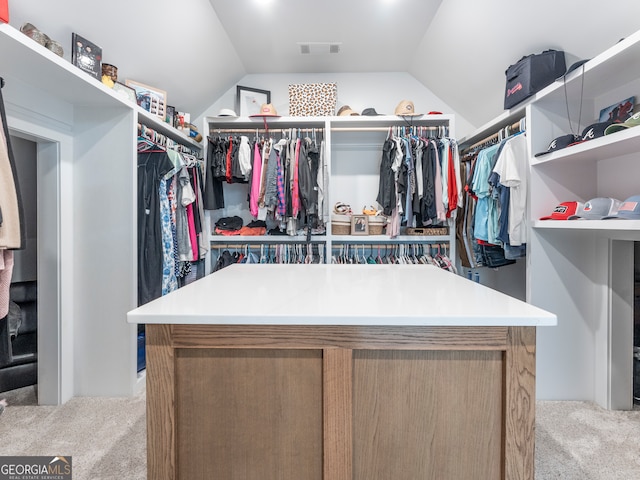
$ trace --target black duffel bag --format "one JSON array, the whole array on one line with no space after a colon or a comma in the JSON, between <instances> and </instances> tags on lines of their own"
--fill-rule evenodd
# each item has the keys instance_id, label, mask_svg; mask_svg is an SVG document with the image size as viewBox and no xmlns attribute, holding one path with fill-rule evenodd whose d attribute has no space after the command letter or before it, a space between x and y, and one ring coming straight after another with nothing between
<instances>
[{"instance_id":1,"label":"black duffel bag","mask_svg":"<svg viewBox=\"0 0 640 480\"><path fill-rule=\"evenodd\" d=\"M565 74L566 68L564 52L551 49L538 54L534 54L523 57L516 64L509 66L505 72L506 76L506 84L504 102L504 108L508 109L516 105L552 83L558 78Z\"/></svg>"}]
</instances>

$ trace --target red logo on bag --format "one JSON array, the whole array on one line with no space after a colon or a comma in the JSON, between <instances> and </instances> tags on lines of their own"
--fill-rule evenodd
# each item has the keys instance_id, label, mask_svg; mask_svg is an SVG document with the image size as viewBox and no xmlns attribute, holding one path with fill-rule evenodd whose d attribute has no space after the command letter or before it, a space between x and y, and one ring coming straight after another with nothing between
<instances>
[{"instance_id":1,"label":"red logo on bag","mask_svg":"<svg viewBox=\"0 0 640 480\"><path fill-rule=\"evenodd\" d=\"M507 91L507 97L512 95L523 88L522 84L520 83L518 83L512 88L508 90Z\"/></svg>"}]
</instances>

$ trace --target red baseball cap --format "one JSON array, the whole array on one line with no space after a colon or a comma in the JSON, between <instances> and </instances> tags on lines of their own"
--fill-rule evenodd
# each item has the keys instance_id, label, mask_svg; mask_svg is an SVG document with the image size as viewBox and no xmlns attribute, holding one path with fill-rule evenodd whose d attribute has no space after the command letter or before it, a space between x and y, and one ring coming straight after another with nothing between
<instances>
[{"instance_id":1,"label":"red baseball cap","mask_svg":"<svg viewBox=\"0 0 640 480\"><path fill-rule=\"evenodd\" d=\"M582 202L572 201L570 202L564 202L556 206L551 214L547 216L541 217L540 220L567 220L574 215L580 210L582 210L584 206Z\"/></svg>"}]
</instances>

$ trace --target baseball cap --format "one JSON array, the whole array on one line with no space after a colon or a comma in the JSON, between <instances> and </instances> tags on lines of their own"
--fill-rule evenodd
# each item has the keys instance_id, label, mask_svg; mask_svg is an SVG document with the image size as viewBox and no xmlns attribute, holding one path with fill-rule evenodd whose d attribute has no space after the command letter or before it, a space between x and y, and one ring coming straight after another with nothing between
<instances>
[{"instance_id":1,"label":"baseball cap","mask_svg":"<svg viewBox=\"0 0 640 480\"><path fill-rule=\"evenodd\" d=\"M575 201L571 201L569 202L563 202L556 206L551 214L547 216L541 217L540 220L567 220L571 217L575 215L578 211L583 209L585 205L581 202Z\"/></svg>"},{"instance_id":2,"label":"baseball cap","mask_svg":"<svg viewBox=\"0 0 640 480\"><path fill-rule=\"evenodd\" d=\"M619 219L640 220L640 195L635 195L628 198L623 202L620 205L616 213L603 218L605 219Z\"/></svg>"},{"instance_id":3,"label":"baseball cap","mask_svg":"<svg viewBox=\"0 0 640 480\"><path fill-rule=\"evenodd\" d=\"M640 125L640 111L632 116L622 123L616 123L608 125L604 133L606 135L629 128Z\"/></svg>"},{"instance_id":4,"label":"baseball cap","mask_svg":"<svg viewBox=\"0 0 640 480\"><path fill-rule=\"evenodd\" d=\"M578 61L577 61L570 66L564 74L557 78L559 79L564 77L581 66L583 65L591 59L583 59Z\"/></svg>"},{"instance_id":5,"label":"baseball cap","mask_svg":"<svg viewBox=\"0 0 640 480\"><path fill-rule=\"evenodd\" d=\"M575 214L567 218L570 220L580 219L591 220L599 220L617 213L618 209L622 202L614 198L608 197L597 197L584 203L583 207L578 209Z\"/></svg>"},{"instance_id":6,"label":"baseball cap","mask_svg":"<svg viewBox=\"0 0 640 480\"><path fill-rule=\"evenodd\" d=\"M568 134L556 138L550 143L546 151L540 152L534 155L536 157L562 149L567 147L579 141L580 137L572 134Z\"/></svg>"},{"instance_id":7,"label":"baseball cap","mask_svg":"<svg viewBox=\"0 0 640 480\"><path fill-rule=\"evenodd\" d=\"M588 126L583 130L581 139L580 139L571 145L581 143L601 137L605 135L605 131L607 127L611 125L611 120L606 122L599 122L592 124Z\"/></svg>"}]
</instances>

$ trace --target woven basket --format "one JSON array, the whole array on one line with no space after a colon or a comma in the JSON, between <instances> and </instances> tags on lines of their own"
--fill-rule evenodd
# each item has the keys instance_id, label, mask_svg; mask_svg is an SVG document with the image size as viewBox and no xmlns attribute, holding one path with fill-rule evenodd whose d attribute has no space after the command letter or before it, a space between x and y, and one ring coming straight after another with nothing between
<instances>
[{"instance_id":1,"label":"woven basket","mask_svg":"<svg viewBox=\"0 0 640 480\"><path fill-rule=\"evenodd\" d=\"M448 234L448 227L421 227L417 228L407 227L405 233L406 235L425 236L440 236Z\"/></svg>"},{"instance_id":2,"label":"woven basket","mask_svg":"<svg viewBox=\"0 0 640 480\"><path fill-rule=\"evenodd\" d=\"M382 235L384 230L384 225L369 224L369 235Z\"/></svg>"},{"instance_id":3,"label":"woven basket","mask_svg":"<svg viewBox=\"0 0 640 480\"><path fill-rule=\"evenodd\" d=\"M383 234L384 228L386 224L386 218L382 216L370 216L368 220L369 220L369 235L379 235Z\"/></svg>"},{"instance_id":4,"label":"woven basket","mask_svg":"<svg viewBox=\"0 0 640 480\"><path fill-rule=\"evenodd\" d=\"M331 221L331 230L333 235L351 235L351 217L348 215L333 214Z\"/></svg>"}]
</instances>

